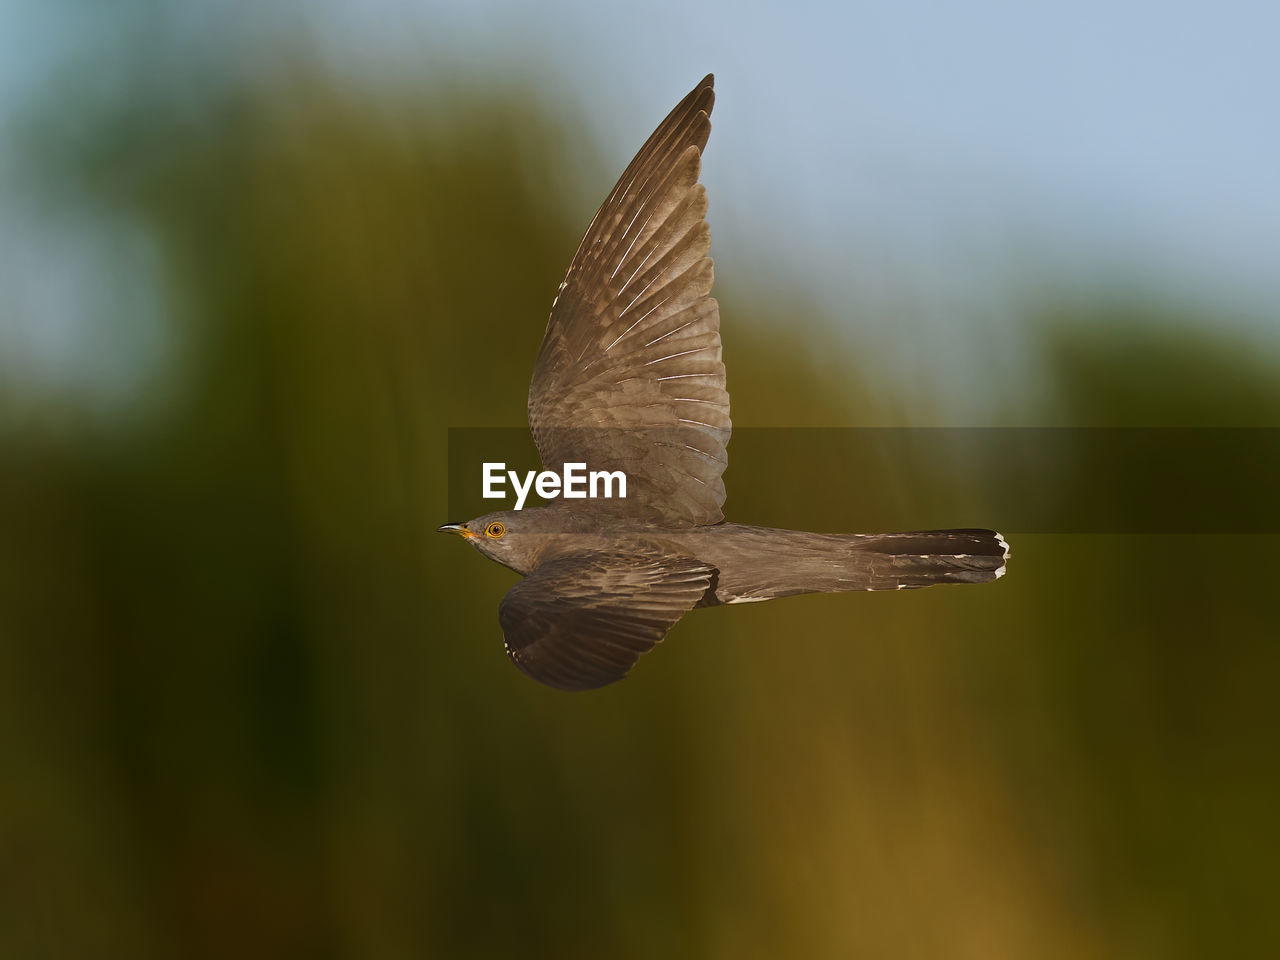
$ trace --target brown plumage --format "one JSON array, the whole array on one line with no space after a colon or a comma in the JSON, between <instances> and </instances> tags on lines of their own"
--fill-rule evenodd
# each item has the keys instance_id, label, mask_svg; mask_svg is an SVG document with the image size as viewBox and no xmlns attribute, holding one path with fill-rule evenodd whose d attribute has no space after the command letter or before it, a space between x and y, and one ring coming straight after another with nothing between
<instances>
[{"instance_id":1,"label":"brown plumage","mask_svg":"<svg viewBox=\"0 0 1280 960\"><path fill-rule=\"evenodd\" d=\"M713 276L705 190L698 181L714 98L710 74L665 118L639 151L591 222L560 287L534 368L528 404L530 426L545 468L559 472L567 462L586 463L591 470L621 470L627 477L626 499L561 500L543 508L499 512L439 529L462 535L487 556L526 576L501 600L499 616L510 659L530 677L562 690L587 690L617 681L693 607L756 601L809 592L908 589L940 583L979 583L1002 576L1009 547L990 530L953 530L871 535L821 534L724 523L726 449L731 428L716 301L710 296Z\"/></svg>"},{"instance_id":2,"label":"brown plumage","mask_svg":"<svg viewBox=\"0 0 1280 960\"><path fill-rule=\"evenodd\" d=\"M708 75L668 116L639 151L593 219L572 261L553 307L534 369L528 404L529 424L545 465L587 461L597 468L624 469L635 492L611 508L693 523L713 523L723 519L723 480L731 424L719 333L718 305L710 295L713 277L705 190L698 180L714 99L713 76Z\"/></svg>"}]
</instances>

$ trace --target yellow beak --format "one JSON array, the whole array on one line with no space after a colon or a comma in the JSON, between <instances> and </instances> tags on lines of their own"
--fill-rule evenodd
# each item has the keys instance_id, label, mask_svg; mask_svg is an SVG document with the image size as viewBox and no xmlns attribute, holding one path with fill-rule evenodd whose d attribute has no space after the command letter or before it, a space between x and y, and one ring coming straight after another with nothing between
<instances>
[{"instance_id":1,"label":"yellow beak","mask_svg":"<svg viewBox=\"0 0 1280 960\"><path fill-rule=\"evenodd\" d=\"M439 527L437 532L454 534L469 539L477 538L478 535L470 531L464 524L458 523L448 523Z\"/></svg>"}]
</instances>

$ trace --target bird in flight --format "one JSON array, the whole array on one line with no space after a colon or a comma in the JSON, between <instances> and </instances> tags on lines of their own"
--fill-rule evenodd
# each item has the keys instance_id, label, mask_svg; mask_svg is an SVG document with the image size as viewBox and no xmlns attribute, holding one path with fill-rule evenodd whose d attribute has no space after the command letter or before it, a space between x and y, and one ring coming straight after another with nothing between
<instances>
[{"instance_id":1,"label":"bird in flight","mask_svg":"<svg viewBox=\"0 0 1280 960\"><path fill-rule=\"evenodd\" d=\"M557 471L569 462L627 475L626 498L557 500L544 507L496 512L438 529L460 536L486 556L524 576L500 601L499 618L509 658L534 680L566 691L590 690L618 681L692 608L768 600L803 593L910 589L944 583L982 583L1002 577L1010 548L1002 537L992 530L966 529L880 534L826 534L726 523L722 512L730 417L716 301L710 296L713 276L705 190L699 181L701 155L709 137L714 77L709 74L678 104L642 146L596 214L575 254L551 310L528 395L528 419L544 468Z\"/></svg>"}]
</instances>

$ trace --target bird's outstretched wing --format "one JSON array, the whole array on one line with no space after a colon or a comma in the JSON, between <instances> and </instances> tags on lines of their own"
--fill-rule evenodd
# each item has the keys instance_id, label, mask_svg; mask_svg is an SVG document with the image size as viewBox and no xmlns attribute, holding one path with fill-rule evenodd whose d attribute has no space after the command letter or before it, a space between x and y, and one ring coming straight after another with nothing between
<instances>
[{"instance_id":1,"label":"bird's outstretched wing","mask_svg":"<svg viewBox=\"0 0 1280 960\"><path fill-rule=\"evenodd\" d=\"M654 551L622 554L594 552L565 556L545 563L507 592L499 607L499 618L504 634L507 653L518 668L533 679L562 690L579 691L598 688L623 679L639 657L659 642L674 623L694 606L710 586L714 569L694 558Z\"/></svg>"},{"instance_id":2,"label":"bird's outstretched wing","mask_svg":"<svg viewBox=\"0 0 1280 960\"><path fill-rule=\"evenodd\" d=\"M592 501L597 508L690 525L720 522L725 494L722 478L731 426L716 301L709 296L713 277L705 190L698 180L714 97L710 74L668 116L639 151L594 218L573 259L552 311L534 370L528 404L530 426L545 467L558 471L564 462L584 462L590 470L623 470L629 480L626 501Z\"/></svg>"}]
</instances>

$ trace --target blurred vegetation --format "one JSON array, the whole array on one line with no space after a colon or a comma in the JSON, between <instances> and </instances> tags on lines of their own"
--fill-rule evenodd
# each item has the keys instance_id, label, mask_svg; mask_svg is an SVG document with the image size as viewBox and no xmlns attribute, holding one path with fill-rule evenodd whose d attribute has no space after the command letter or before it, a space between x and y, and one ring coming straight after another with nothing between
<instances>
[{"instance_id":1,"label":"blurred vegetation","mask_svg":"<svg viewBox=\"0 0 1280 960\"><path fill-rule=\"evenodd\" d=\"M444 517L446 427L520 423L531 364L555 286L590 212L564 196L556 120L522 96L371 104L319 76L281 74L200 99L139 96L84 118L92 134L47 168L52 193L147 231L162 253L167 362L147 373L134 410L105 422L53 396L12 396L0 418L0 957L1032 957L1263 955L1280 943L1271 876L1277 830L1275 537L1017 537L1011 575L994 588L800 599L692 614L624 685L570 697L528 682L503 657L495 605L515 577L432 532ZM1040 362L1066 424L1275 425L1280 411L1278 371L1214 336L1210 317L1172 324L1138 306L1084 311L1047 306ZM791 339L820 318L788 314L786 327L735 277L721 277L726 353L739 423L874 422L906 401L860 394L851 362L814 363ZM789 505L735 500L731 472L729 510L735 519L785 518Z\"/></svg>"}]
</instances>

